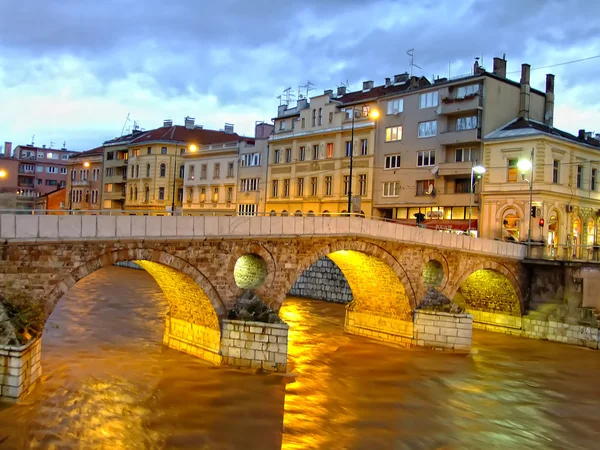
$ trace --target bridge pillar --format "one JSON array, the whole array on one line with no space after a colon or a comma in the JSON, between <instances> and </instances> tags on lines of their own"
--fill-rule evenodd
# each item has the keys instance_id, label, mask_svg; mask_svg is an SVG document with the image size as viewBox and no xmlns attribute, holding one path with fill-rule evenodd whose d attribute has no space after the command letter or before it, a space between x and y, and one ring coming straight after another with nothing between
<instances>
[{"instance_id":1,"label":"bridge pillar","mask_svg":"<svg viewBox=\"0 0 600 450\"><path fill-rule=\"evenodd\" d=\"M12 346L0 345L0 400L13 401L18 401L31 391L42 372L41 363L41 337L38 338L22 346Z\"/></svg>"}]
</instances>

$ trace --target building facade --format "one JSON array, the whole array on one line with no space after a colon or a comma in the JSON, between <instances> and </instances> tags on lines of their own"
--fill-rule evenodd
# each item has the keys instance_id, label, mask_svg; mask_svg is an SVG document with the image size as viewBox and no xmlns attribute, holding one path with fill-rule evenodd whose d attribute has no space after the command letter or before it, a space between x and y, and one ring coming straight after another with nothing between
<instances>
[{"instance_id":1,"label":"building facade","mask_svg":"<svg viewBox=\"0 0 600 450\"><path fill-rule=\"evenodd\" d=\"M44 212L44 214L59 215L68 214L65 210L66 194L66 188L60 188L54 191L35 198L34 203L34 210Z\"/></svg>"},{"instance_id":2,"label":"building facade","mask_svg":"<svg viewBox=\"0 0 600 450\"><path fill-rule=\"evenodd\" d=\"M17 201L19 189L18 184L18 174L20 163L20 161L12 155L12 150L9 143L6 143L4 147L5 153L0 153L0 209L5 210L17 210Z\"/></svg>"},{"instance_id":3,"label":"building facade","mask_svg":"<svg viewBox=\"0 0 600 450\"><path fill-rule=\"evenodd\" d=\"M600 135L594 136L582 130L575 136L534 120L518 119L486 136L484 151L485 165L491 168L485 174L482 194L483 208L481 231L482 237L509 241L526 242L531 229L531 235L533 256L543 256L553 258L589 258L597 245L600 231ZM522 171L517 165L520 160L530 160L533 151L533 178L530 170ZM530 212L533 212L530 229Z\"/></svg>"},{"instance_id":4,"label":"building facade","mask_svg":"<svg viewBox=\"0 0 600 450\"><path fill-rule=\"evenodd\" d=\"M483 164L482 149L483 136L519 117L529 118L542 122L546 116L550 121L553 113L553 81L546 93L530 88L529 65L523 64L520 83L506 79L506 60L494 57L494 71L489 73L475 63L472 74L450 80L439 79L409 88L397 94L385 95L379 98L378 105L383 115L377 127L374 189L374 215L415 225L418 213L427 227L445 230L472 231L474 235L478 227L481 182L476 175L471 178L473 166Z\"/></svg>"},{"instance_id":5,"label":"building facade","mask_svg":"<svg viewBox=\"0 0 600 450\"><path fill-rule=\"evenodd\" d=\"M102 209L121 210L125 208L127 186L128 164L128 146L132 139L142 134L142 131L134 130L133 133L110 140L103 143L104 149L102 179L103 183L102 196Z\"/></svg>"},{"instance_id":6,"label":"building facade","mask_svg":"<svg viewBox=\"0 0 600 450\"><path fill-rule=\"evenodd\" d=\"M66 202L65 209L69 210L92 211L100 210L102 205L101 201L102 189L102 172L103 158L104 150L102 146L97 148L79 153L71 155L68 160L67 170L69 174L66 187Z\"/></svg>"}]
</instances>

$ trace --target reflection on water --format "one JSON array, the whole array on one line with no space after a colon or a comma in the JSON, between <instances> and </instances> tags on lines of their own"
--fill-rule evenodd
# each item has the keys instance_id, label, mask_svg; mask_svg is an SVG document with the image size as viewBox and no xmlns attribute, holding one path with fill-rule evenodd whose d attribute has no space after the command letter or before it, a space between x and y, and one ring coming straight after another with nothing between
<instances>
[{"instance_id":1,"label":"reflection on water","mask_svg":"<svg viewBox=\"0 0 600 450\"><path fill-rule=\"evenodd\" d=\"M489 333L475 333L475 352L469 356L396 348L343 333L344 306L289 298L280 313L290 325L289 375L256 375L250 371L219 368L161 345L165 314L168 307L160 291L145 272L115 267L101 270L83 280L62 299L50 320L43 341L43 381L23 404L16 406L0 406L0 449L280 449L535 449L596 448L600 437L600 353L580 348Z\"/></svg>"}]
</instances>

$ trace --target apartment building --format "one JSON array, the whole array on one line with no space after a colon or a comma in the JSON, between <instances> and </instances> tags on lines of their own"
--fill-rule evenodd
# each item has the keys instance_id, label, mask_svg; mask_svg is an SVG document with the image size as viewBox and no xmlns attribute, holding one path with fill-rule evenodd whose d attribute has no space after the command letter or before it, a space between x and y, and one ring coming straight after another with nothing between
<instances>
[{"instance_id":1,"label":"apartment building","mask_svg":"<svg viewBox=\"0 0 600 450\"><path fill-rule=\"evenodd\" d=\"M128 165L128 144L135 138L140 136L143 132L135 129L132 133L112 139L103 143L104 150L103 161L103 169L102 176L103 180L102 199L102 209L124 210L126 201Z\"/></svg>"},{"instance_id":2,"label":"apartment building","mask_svg":"<svg viewBox=\"0 0 600 450\"><path fill-rule=\"evenodd\" d=\"M600 136L580 130L577 136L553 128L551 118L545 123L525 118L519 118L485 136L484 149L484 162L491 169L486 172L482 191L483 213L481 217L481 237L514 241L528 241L530 213L534 213L531 223L531 240L540 244L532 248L534 257L540 255L553 258L589 258L598 242L600 227ZM523 171L517 166L520 160L533 160L533 178L530 169ZM553 78L549 77L546 84L553 84Z\"/></svg>"},{"instance_id":3,"label":"apartment building","mask_svg":"<svg viewBox=\"0 0 600 450\"><path fill-rule=\"evenodd\" d=\"M365 81L361 91L347 92L345 87L340 87L334 95L333 90L327 90L321 95L299 100L295 106L281 105L275 118L275 130L269 141L270 147L266 209L273 215L279 214L283 215L344 214L348 212L348 202L350 195L352 212L370 215L372 206L376 122L370 113L377 108L377 101L380 96L405 91L410 84L396 82L374 88L374 81ZM410 82L417 87L423 81L415 76ZM397 75L398 80L402 78L408 80L408 75ZM352 161L352 178L350 173Z\"/></svg>"},{"instance_id":4,"label":"apartment building","mask_svg":"<svg viewBox=\"0 0 600 450\"><path fill-rule=\"evenodd\" d=\"M4 153L0 153L0 210L14 210L17 208L18 176L20 161L12 156L12 145L10 142L6 142L4 148Z\"/></svg>"},{"instance_id":5,"label":"apartment building","mask_svg":"<svg viewBox=\"0 0 600 450\"><path fill-rule=\"evenodd\" d=\"M479 191L482 183L474 176L474 190L471 185L471 173L473 165L484 164L482 156L482 137L520 116L542 122L553 115L553 82L548 92L543 92L530 87L529 65L523 63L520 83L506 79L506 59L494 58L493 72L488 72L476 62L472 74L452 79L437 79L430 83L395 94L381 96L377 102L383 116L377 126L377 146L375 162L374 199L374 214L414 225L416 214L421 213L427 226L431 228L457 230L477 230L480 205ZM470 203L474 207L469 215Z\"/></svg>"},{"instance_id":6,"label":"apartment building","mask_svg":"<svg viewBox=\"0 0 600 450\"><path fill-rule=\"evenodd\" d=\"M66 187L66 202L65 209L70 210L93 211L100 210L102 205L101 201L102 189L102 169L104 148L101 146L90 150L71 155L68 160L67 169L69 175Z\"/></svg>"},{"instance_id":7,"label":"apartment building","mask_svg":"<svg viewBox=\"0 0 600 450\"><path fill-rule=\"evenodd\" d=\"M208 130L199 125L195 125L195 118L185 117L185 126L173 125L172 120L165 120L162 127L142 133L128 143L128 171L127 176L125 209L134 213L161 215L171 211L174 206L176 212L181 211L184 200L184 180L186 157L188 153L205 153L211 161L211 177L227 183L227 187L235 188L235 175L230 175L229 161L233 160L235 170L237 155L237 142L241 138L227 127L225 131ZM219 199L217 203L225 205L227 198L227 189L216 191ZM226 160L223 165L214 166L215 162L222 159ZM230 209L224 206L215 210L224 211ZM188 210L189 205L186 200L185 205ZM194 173L192 181L198 176Z\"/></svg>"}]
</instances>

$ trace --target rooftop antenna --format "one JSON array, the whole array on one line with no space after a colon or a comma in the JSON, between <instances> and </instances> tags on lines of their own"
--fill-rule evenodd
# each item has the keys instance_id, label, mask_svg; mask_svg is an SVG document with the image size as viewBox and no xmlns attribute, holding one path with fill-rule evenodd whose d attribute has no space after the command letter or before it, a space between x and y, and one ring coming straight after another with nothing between
<instances>
[{"instance_id":1,"label":"rooftop antenna","mask_svg":"<svg viewBox=\"0 0 600 450\"><path fill-rule=\"evenodd\" d=\"M127 125L130 120L129 117L130 117L130 113L128 113L127 117L124 124L122 128L121 136L125 135L124 134L125 129Z\"/></svg>"},{"instance_id":2,"label":"rooftop antenna","mask_svg":"<svg viewBox=\"0 0 600 450\"><path fill-rule=\"evenodd\" d=\"M410 69L410 77L414 76L413 75L413 67L415 67L419 69L421 69L421 67L414 63L414 48L407 51L407 55L410 56L410 65L409 63Z\"/></svg>"},{"instance_id":3,"label":"rooftop antenna","mask_svg":"<svg viewBox=\"0 0 600 450\"><path fill-rule=\"evenodd\" d=\"M284 96L280 95L276 97L279 101L279 105L280 107L283 103L283 97Z\"/></svg>"},{"instance_id":4,"label":"rooftop antenna","mask_svg":"<svg viewBox=\"0 0 600 450\"><path fill-rule=\"evenodd\" d=\"M294 95L292 92L292 88L290 87L289 87L283 91L284 103L287 105L289 105L293 99Z\"/></svg>"},{"instance_id":5,"label":"rooftop antenna","mask_svg":"<svg viewBox=\"0 0 600 450\"><path fill-rule=\"evenodd\" d=\"M67 150L66 149L66 141L63 141L63 149Z\"/></svg>"},{"instance_id":6,"label":"rooftop antenna","mask_svg":"<svg viewBox=\"0 0 600 450\"><path fill-rule=\"evenodd\" d=\"M54 143L55 142L51 141L49 147L51 150L53 147Z\"/></svg>"},{"instance_id":7,"label":"rooftop antenna","mask_svg":"<svg viewBox=\"0 0 600 450\"><path fill-rule=\"evenodd\" d=\"M313 90L315 90L314 85L309 79L306 84L298 87L298 99L301 99L301 96L300 89L305 89L306 93L304 98L309 98L309 92Z\"/></svg>"},{"instance_id":8,"label":"rooftop antenna","mask_svg":"<svg viewBox=\"0 0 600 450\"><path fill-rule=\"evenodd\" d=\"M35 134L33 135L32 136L31 146L34 146L34 142Z\"/></svg>"}]
</instances>

